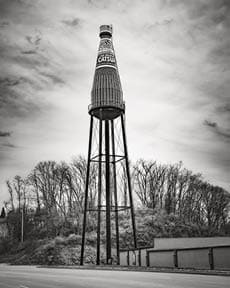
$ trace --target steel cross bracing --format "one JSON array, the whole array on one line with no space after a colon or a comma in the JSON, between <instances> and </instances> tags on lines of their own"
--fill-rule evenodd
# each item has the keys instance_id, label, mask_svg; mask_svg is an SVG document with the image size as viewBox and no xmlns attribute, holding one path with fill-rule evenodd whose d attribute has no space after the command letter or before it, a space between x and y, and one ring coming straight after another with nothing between
<instances>
[{"instance_id":1,"label":"steel cross bracing","mask_svg":"<svg viewBox=\"0 0 230 288\"><path fill-rule=\"evenodd\" d=\"M119 243L119 212L130 210L131 222L133 233L133 243L134 247L137 247L136 238L136 233L134 213L129 166L126 137L124 118L122 113L116 120L106 120L97 119L91 115L89 139L88 155L86 181L85 190L85 199L83 220L81 254L80 264L83 265L84 259L84 254L87 217L87 212L97 212L97 250L96 263L99 265L101 261L101 227L102 217L101 212L105 213L106 233L106 263L110 264L112 260L112 256L111 252L112 248L112 242L111 238L112 230L112 220L115 222L116 253L117 265L120 262L119 257L120 244ZM90 179L90 170L92 165L97 165L97 205L93 207L89 207L88 198ZM119 196L122 198L124 193L127 193L126 197L128 198L127 203L119 203ZM92 146L96 146L96 154L92 155ZM121 171L123 174L123 183L119 178ZM123 184L128 189L128 194L124 189ZM93 137L94 132L98 133L97 137ZM111 213L114 213L114 217L111 220ZM97 120L98 125L94 125ZM121 132L119 136L118 130ZM113 124L116 121L116 125ZM118 163L120 166L118 169Z\"/></svg>"}]
</instances>

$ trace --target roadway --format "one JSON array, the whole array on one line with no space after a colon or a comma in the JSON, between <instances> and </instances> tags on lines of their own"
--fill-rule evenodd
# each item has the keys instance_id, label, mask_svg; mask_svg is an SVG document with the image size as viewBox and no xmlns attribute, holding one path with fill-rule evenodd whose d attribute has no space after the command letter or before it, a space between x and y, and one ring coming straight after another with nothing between
<instances>
[{"instance_id":1,"label":"roadway","mask_svg":"<svg viewBox=\"0 0 230 288\"><path fill-rule=\"evenodd\" d=\"M38 268L34 266L9 266L5 264L0 264L0 288L116 288L141 288L170 288L215 288L230 288L230 277L221 276L186 274L168 273L150 272L122 271L78 269L66 269L44 268Z\"/></svg>"}]
</instances>

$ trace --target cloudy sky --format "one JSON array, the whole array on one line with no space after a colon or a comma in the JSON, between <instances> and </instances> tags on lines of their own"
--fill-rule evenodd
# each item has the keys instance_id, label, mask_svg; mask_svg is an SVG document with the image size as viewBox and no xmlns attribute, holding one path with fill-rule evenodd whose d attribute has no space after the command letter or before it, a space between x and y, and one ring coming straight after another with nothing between
<instances>
[{"instance_id":1,"label":"cloudy sky","mask_svg":"<svg viewBox=\"0 0 230 288\"><path fill-rule=\"evenodd\" d=\"M18 174L24 177L29 173L36 163L42 160L61 160L70 161L74 155L87 154L89 119L87 112L92 84L99 41L98 32L100 24L113 24L114 34L113 38L126 105L127 133L130 158L134 161L139 158L153 159L163 163L174 163L182 160L185 167L196 172L201 172L206 180L230 190L229 180L230 172L230 0L176 1L165 0L147 1L131 0L113 1L105 0L101 1L69 0L64 1L50 0L0 0L0 191L0 203L7 199L5 181Z\"/></svg>"}]
</instances>

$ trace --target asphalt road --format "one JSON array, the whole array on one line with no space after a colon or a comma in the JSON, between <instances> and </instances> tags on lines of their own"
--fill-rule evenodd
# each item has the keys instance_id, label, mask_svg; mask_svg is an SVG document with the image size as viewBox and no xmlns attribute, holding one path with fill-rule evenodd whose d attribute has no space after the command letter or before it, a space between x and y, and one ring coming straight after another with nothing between
<instances>
[{"instance_id":1,"label":"asphalt road","mask_svg":"<svg viewBox=\"0 0 230 288\"><path fill-rule=\"evenodd\" d=\"M117 271L78 269L65 269L43 268L38 268L34 266L9 266L4 264L0 264L0 288L83 288L117 288L128 287L159 288L179 288L183 287L190 288L199 288L214 287L212 288L230 287L230 277L222 276L201 275L168 273L148 272Z\"/></svg>"}]
</instances>

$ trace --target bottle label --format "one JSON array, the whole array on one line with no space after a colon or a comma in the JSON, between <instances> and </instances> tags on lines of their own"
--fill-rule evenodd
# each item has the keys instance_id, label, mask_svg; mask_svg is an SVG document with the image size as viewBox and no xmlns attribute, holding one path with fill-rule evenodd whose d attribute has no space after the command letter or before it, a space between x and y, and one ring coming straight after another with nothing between
<instances>
[{"instance_id":1,"label":"bottle label","mask_svg":"<svg viewBox=\"0 0 230 288\"><path fill-rule=\"evenodd\" d=\"M105 53L98 55L97 60L97 66L106 65L110 65L115 66L116 62L114 55L109 53Z\"/></svg>"},{"instance_id":2,"label":"bottle label","mask_svg":"<svg viewBox=\"0 0 230 288\"><path fill-rule=\"evenodd\" d=\"M108 66L116 67L116 61L114 53L113 45L111 40L106 38L102 39L101 39L99 47L98 54L97 58L96 67L105 66L105 65Z\"/></svg>"},{"instance_id":3,"label":"bottle label","mask_svg":"<svg viewBox=\"0 0 230 288\"><path fill-rule=\"evenodd\" d=\"M108 52L114 53L113 48L112 41L110 39L106 39L105 37L105 39L101 39L99 49L99 53Z\"/></svg>"}]
</instances>

